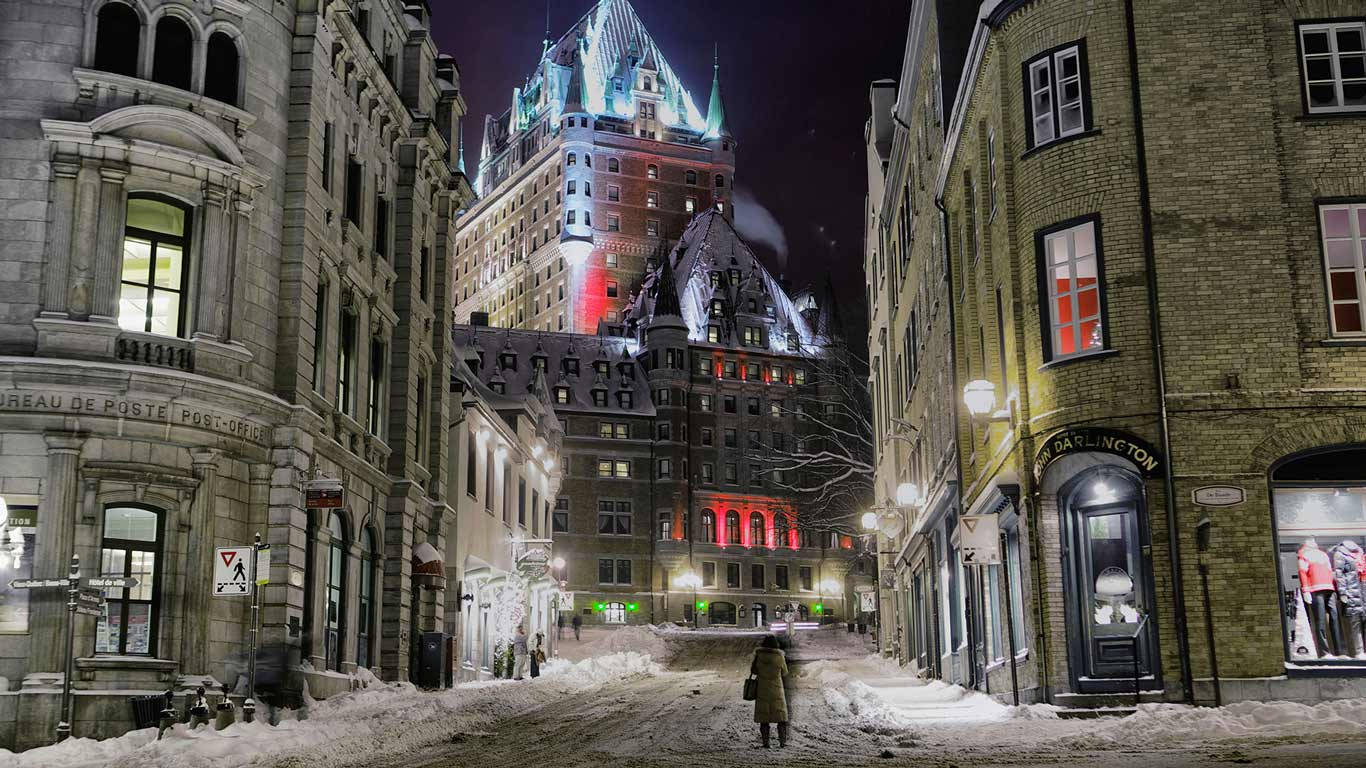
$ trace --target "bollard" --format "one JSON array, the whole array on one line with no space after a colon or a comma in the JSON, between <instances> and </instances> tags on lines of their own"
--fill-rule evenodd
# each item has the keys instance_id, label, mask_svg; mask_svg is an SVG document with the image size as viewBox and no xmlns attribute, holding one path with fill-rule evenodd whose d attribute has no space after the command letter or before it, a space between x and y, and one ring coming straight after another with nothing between
<instances>
[{"instance_id":1,"label":"bollard","mask_svg":"<svg viewBox=\"0 0 1366 768\"><path fill-rule=\"evenodd\" d=\"M190 726L192 729L202 726L207 726L209 719L209 709L207 701L205 697L205 687L199 686L196 690L196 697L193 704L189 709L190 717Z\"/></svg>"},{"instance_id":2,"label":"bollard","mask_svg":"<svg viewBox=\"0 0 1366 768\"><path fill-rule=\"evenodd\" d=\"M221 685L222 699L217 706L215 720L215 730L222 730L233 724L236 719L235 709L229 697L229 687L225 684Z\"/></svg>"},{"instance_id":3,"label":"bollard","mask_svg":"<svg viewBox=\"0 0 1366 768\"><path fill-rule=\"evenodd\" d=\"M160 740L165 731L173 727L177 719L177 715L173 703L174 694L173 690L167 690L164 695L165 697L165 706L159 715L158 730L158 734L157 739Z\"/></svg>"},{"instance_id":4,"label":"bollard","mask_svg":"<svg viewBox=\"0 0 1366 768\"><path fill-rule=\"evenodd\" d=\"M243 722L250 723L254 722L256 708L255 703L251 698L246 698L243 703Z\"/></svg>"}]
</instances>

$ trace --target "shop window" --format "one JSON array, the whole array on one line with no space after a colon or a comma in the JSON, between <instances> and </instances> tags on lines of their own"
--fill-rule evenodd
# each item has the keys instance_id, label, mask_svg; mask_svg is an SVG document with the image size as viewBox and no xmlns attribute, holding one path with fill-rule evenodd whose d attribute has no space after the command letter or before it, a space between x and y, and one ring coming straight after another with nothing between
<instances>
[{"instance_id":1,"label":"shop window","mask_svg":"<svg viewBox=\"0 0 1366 768\"><path fill-rule=\"evenodd\" d=\"M1089 88L1084 42L1077 42L1044 53L1025 63L1027 145L1036 147L1089 130L1091 118L1089 99Z\"/></svg>"},{"instance_id":2,"label":"shop window","mask_svg":"<svg viewBox=\"0 0 1366 768\"><path fill-rule=\"evenodd\" d=\"M1084 221L1042 231L1037 236L1039 268L1040 296L1046 296L1047 326L1043 336L1045 360L1061 360L1103 350L1106 346L1104 277L1098 217L1089 217Z\"/></svg>"},{"instance_id":3,"label":"shop window","mask_svg":"<svg viewBox=\"0 0 1366 768\"><path fill-rule=\"evenodd\" d=\"M625 623L626 619L626 606L620 602L612 602L606 604L601 614L603 621L607 623Z\"/></svg>"},{"instance_id":4,"label":"shop window","mask_svg":"<svg viewBox=\"0 0 1366 768\"><path fill-rule=\"evenodd\" d=\"M131 197L127 202L120 290L119 324L123 329L169 336L184 336L184 295L188 276L188 237L191 215L190 209L157 198Z\"/></svg>"},{"instance_id":5,"label":"shop window","mask_svg":"<svg viewBox=\"0 0 1366 768\"><path fill-rule=\"evenodd\" d=\"M709 623L715 625L735 625L737 621L737 614L735 604L728 602L712 602L709 607Z\"/></svg>"},{"instance_id":6,"label":"shop window","mask_svg":"<svg viewBox=\"0 0 1366 768\"><path fill-rule=\"evenodd\" d=\"M1353 20L1333 23L1302 24L1299 28L1302 72L1307 108L1310 113L1348 112L1366 110L1366 21Z\"/></svg>"},{"instance_id":7,"label":"shop window","mask_svg":"<svg viewBox=\"0 0 1366 768\"><path fill-rule=\"evenodd\" d=\"M147 507L114 505L105 508L103 536L101 546L100 576L109 577L134 577L139 583L133 588L104 590L107 601L106 611L97 624L95 653L122 655L155 656L157 651L157 630L159 619L159 583L162 533L162 516L158 511Z\"/></svg>"},{"instance_id":8,"label":"shop window","mask_svg":"<svg viewBox=\"0 0 1366 768\"><path fill-rule=\"evenodd\" d=\"M325 645L325 660L327 670L341 671L341 640L344 635L346 596L346 553L347 539L344 524L339 514L333 511L329 517L329 528L330 536L326 585Z\"/></svg>"},{"instance_id":9,"label":"shop window","mask_svg":"<svg viewBox=\"0 0 1366 768\"><path fill-rule=\"evenodd\" d=\"M1362 322L1366 314L1366 239L1366 203L1321 205L1319 209L1330 323L1333 336L1361 336L1366 329Z\"/></svg>"},{"instance_id":10,"label":"shop window","mask_svg":"<svg viewBox=\"0 0 1366 768\"><path fill-rule=\"evenodd\" d=\"M237 47L233 39L226 33L220 31L212 34L208 41L206 53L205 96L227 104L238 105L239 75L239 57Z\"/></svg>"},{"instance_id":11,"label":"shop window","mask_svg":"<svg viewBox=\"0 0 1366 768\"><path fill-rule=\"evenodd\" d=\"M166 15L159 20L155 27L152 79L156 82L189 91L191 85L193 34L185 21L173 15Z\"/></svg>"},{"instance_id":12,"label":"shop window","mask_svg":"<svg viewBox=\"0 0 1366 768\"><path fill-rule=\"evenodd\" d=\"M138 67L141 27L137 14L130 6L120 2L108 2L98 13L93 69L133 77L138 77Z\"/></svg>"},{"instance_id":13,"label":"shop window","mask_svg":"<svg viewBox=\"0 0 1366 768\"><path fill-rule=\"evenodd\" d=\"M30 590L12 588L9 583L13 579L32 578L36 537L37 507L12 505L7 508L0 504L0 574L4 574L0 581L0 634L13 632L20 633L29 631Z\"/></svg>"},{"instance_id":14,"label":"shop window","mask_svg":"<svg viewBox=\"0 0 1366 768\"><path fill-rule=\"evenodd\" d=\"M370 667L373 662L372 640L375 615L374 585L376 544L374 534L370 528L365 528L360 538L360 575L357 638L357 666L363 668Z\"/></svg>"},{"instance_id":15,"label":"shop window","mask_svg":"<svg viewBox=\"0 0 1366 768\"><path fill-rule=\"evenodd\" d=\"M1298 664L1366 659L1366 602L1362 587L1366 580L1366 467L1366 445L1301 455L1277 466L1271 473L1274 517L1279 558L1280 582L1288 661ZM1210 535L1216 548L1222 532L1217 521Z\"/></svg>"}]
</instances>

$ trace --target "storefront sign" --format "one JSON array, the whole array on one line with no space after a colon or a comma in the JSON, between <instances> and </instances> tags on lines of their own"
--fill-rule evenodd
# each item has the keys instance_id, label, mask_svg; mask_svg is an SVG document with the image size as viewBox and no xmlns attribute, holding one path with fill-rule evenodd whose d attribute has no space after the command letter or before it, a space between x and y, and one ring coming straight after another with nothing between
<instances>
[{"instance_id":1,"label":"storefront sign","mask_svg":"<svg viewBox=\"0 0 1366 768\"><path fill-rule=\"evenodd\" d=\"M4 523L4 525L10 528L32 528L36 527L37 515L37 507L20 507L10 506L8 509L8 516Z\"/></svg>"},{"instance_id":2,"label":"storefront sign","mask_svg":"<svg viewBox=\"0 0 1366 768\"><path fill-rule=\"evenodd\" d=\"M1245 489L1235 486L1206 486L1194 490L1192 496L1194 503L1201 506L1218 507L1236 506L1244 502L1246 498Z\"/></svg>"},{"instance_id":3,"label":"storefront sign","mask_svg":"<svg viewBox=\"0 0 1366 768\"><path fill-rule=\"evenodd\" d=\"M204 429L257 443L265 443L269 438L269 427L239 416L223 413L209 407L153 399L44 391L11 391L0 394L0 411L37 412L119 418Z\"/></svg>"},{"instance_id":4,"label":"storefront sign","mask_svg":"<svg viewBox=\"0 0 1366 768\"><path fill-rule=\"evenodd\" d=\"M1083 427L1065 429L1050 436L1041 443L1034 461L1034 472L1036 479L1041 477L1049 465L1064 455L1083 452L1103 452L1126 458L1139 468L1145 476L1154 476L1162 467L1160 454L1147 442L1129 433L1112 429Z\"/></svg>"}]
</instances>

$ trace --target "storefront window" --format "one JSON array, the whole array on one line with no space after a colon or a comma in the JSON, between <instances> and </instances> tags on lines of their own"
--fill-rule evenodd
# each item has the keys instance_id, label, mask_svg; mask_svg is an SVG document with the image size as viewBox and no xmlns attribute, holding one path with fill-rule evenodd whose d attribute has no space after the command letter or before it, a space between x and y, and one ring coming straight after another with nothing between
<instances>
[{"instance_id":1,"label":"storefront window","mask_svg":"<svg viewBox=\"0 0 1366 768\"><path fill-rule=\"evenodd\" d=\"M1298 664L1366 659L1366 605L1362 587L1366 580L1366 468L1366 447L1310 455L1290 461L1273 472L1273 500L1279 555L1280 581L1289 660Z\"/></svg>"},{"instance_id":2,"label":"storefront window","mask_svg":"<svg viewBox=\"0 0 1366 768\"><path fill-rule=\"evenodd\" d=\"M97 653L125 655L155 655L158 612L157 576L159 572L161 522L159 513L151 509L128 506L112 506L105 509L100 575L107 577L134 577L139 583L132 588L104 590L107 601L105 614L98 622L95 649Z\"/></svg>"},{"instance_id":3,"label":"storefront window","mask_svg":"<svg viewBox=\"0 0 1366 768\"><path fill-rule=\"evenodd\" d=\"M37 507L12 505L7 508L0 503L0 564L0 633L14 632L21 633L28 631L29 604L29 589L12 589L9 585L12 579L33 578L33 555L34 557Z\"/></svg>"}]
</instances>

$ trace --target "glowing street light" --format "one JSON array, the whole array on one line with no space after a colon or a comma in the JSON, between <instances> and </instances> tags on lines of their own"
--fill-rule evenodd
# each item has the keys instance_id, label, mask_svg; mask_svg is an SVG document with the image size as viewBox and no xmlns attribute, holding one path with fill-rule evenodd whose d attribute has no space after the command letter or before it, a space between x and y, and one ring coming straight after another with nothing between
<instances>
[{"instance_id":1,"label":"glowing street light","mask_svg":"<svg viewBox=\"0 0 1366 768\"><path fill-rule=\"evenodd\" d=\"M968 382L964 387L963 398L970 415L973 419L991 422L1012 422L1012 414L1008 409L996 410L996 394L994 384L988 380L979 379Z\"/></svg>"},{"instance_id":2,"label":"glowing street light","mask_svg":"<svg viewBox=\"0 0 1366 768\"><path fill-rule=\"evenodd\" d=\"M917 485L911 482L905 482L898 485L896 492L896 498L898 505L905 507L916 507L920 505L921 501L920 492Z\"/></svg>"},{"instance_id":3,"label":"glowing street light","mask_svg":"<svg viewBox=\"0 0 1366 768\"><path fill-rule=\"evenodd\" d=\"M878 529L878 515L874 512L870 511L864 513L861 517L862 528L872 531Z\"/></svg>"}]
</instances>

